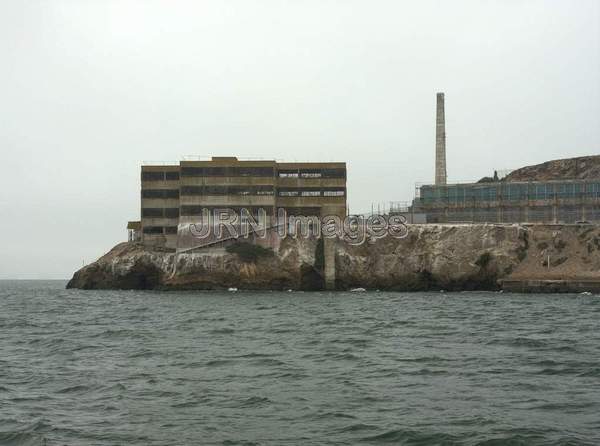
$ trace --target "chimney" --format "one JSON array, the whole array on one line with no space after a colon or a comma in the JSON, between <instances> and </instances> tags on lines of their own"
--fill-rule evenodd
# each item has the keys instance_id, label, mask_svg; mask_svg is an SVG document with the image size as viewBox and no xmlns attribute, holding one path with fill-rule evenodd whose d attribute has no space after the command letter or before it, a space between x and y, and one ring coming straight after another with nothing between
<instances>
[{"instance_id":1,"label":"chimney","mask_svg":"<svg viewBox=\"0 0 600 446\"><path fill-rule=\"evenodd\" d=\"M445 185L447 181L446 166L446 143L445 122L444 99L444 93L437 93L436 122L436 148L435 171L435 185Z\"/></svg>"}]
</instances>

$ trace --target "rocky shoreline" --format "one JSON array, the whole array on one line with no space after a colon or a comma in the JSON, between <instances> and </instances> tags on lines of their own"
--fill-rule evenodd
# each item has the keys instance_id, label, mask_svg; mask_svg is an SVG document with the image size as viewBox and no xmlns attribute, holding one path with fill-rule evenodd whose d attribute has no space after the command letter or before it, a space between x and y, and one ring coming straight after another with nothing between
<instances>
[{"instance_id":1,"label":"rocky shoreline","mask_svg":"<svg viewBox=\"0 0 600 446\"><path fill-rule=\"evenodd\" d=\"M444 225L410 225L407 238L401 239L388 237L359 245L351 245L341 240L335 240L335 288L341 290L356 288L407 291L446 290L500 290L504 281L555 281L587 283L600 282L600 225L550 225L450 224ZM138 243L120 243L99 259L77 271L66 288L98 289L208 290L233 288L253 290L324 290L323 264L319 240L285 238L272 255L249 259L224 248L214 248L192 253L179 253L149 249ZM570 291L568 286L556 290Z\"/></svg>"}]
</instances>

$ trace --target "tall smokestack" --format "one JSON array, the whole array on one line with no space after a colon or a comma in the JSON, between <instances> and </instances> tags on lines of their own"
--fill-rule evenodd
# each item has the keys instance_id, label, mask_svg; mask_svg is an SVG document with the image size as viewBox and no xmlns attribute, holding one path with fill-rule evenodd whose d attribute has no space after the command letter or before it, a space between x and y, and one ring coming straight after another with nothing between
<instances>
[{"instance_id":1,"label":"tall smokestack","mask_svg":"<svg viewBox=\"0 0 600 446\"><path fill-rule=\"evenodd\" d=\"M447 181L446 164L446 144L445 121L444 98L444 93L437 93L436 122L436 149L435 172L435 185L445 185Z\"/></svg>"}]
</instances>

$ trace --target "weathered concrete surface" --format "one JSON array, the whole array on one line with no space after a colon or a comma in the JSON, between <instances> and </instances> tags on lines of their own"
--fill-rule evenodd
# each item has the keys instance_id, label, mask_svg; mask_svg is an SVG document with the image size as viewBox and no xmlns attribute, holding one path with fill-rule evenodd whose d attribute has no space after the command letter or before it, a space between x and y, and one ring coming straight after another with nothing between
<instances>
[{"instance_id":1,"label":"weathered concrete surface","mask_svg":"<svg viewBox=\"0 0 600 446\"><path fill-rule=\"evenodd\" d=\"M410 225L407 238L401 239L389 237L355 246L339 240L335 241L335 284L337 289L360 287L371 289L408 290L498 290L502 280L519 281L559 280L568 283L557 291L569 291L568 282L593 283L600 281L600 225L510 225L476 224L472 225ZM219 289L233 287L241 289L306 290L323 289L325 285L323 259L330 257L318 252L324 246L315 240L285 238L274 255L247 262L223 249L181 254L149 250L139 244L125 243L118 245L100 259L76 272L67 287L89 289Z\"/></svg>"}]
</instances>

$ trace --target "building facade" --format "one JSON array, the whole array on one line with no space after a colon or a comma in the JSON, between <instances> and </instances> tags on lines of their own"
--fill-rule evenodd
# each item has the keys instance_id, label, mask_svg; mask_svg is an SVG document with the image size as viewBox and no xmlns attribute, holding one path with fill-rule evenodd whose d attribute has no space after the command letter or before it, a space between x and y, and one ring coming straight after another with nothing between
<instances>
[{"instance_id":1,"label":"building facade","mask_svg":"<svg viewBox=\"0 0 600 446\"><path fill-rule=\"evenodd\" d=\"M346 163L282 163L271 160L239 160L235 157L214 157L210 160L194 161L184 161L171 165L143 165L141 169L141 238L144 245L174 249L178 247L178 226L197 222L205 211L212 212L218 209L246 210L256 216L261 208L272 219L281 207L289 214L312 216L335 215L342 217L346 215Z\"/></svg>"},{"instance_id":2,"label":"building facade","mask_svg":"<svg viewBox=\"0 0 600 446\"><path fill-rule=\"evenodd\" d=\"M454 184L444 185L426 185L418 186L412 208L414 212L424 212L428 223L486 222L503 223L557 223L600 222L600 178L599 179L515 182L501 181L485 183Z\"/></svg>"}]
</instances>

